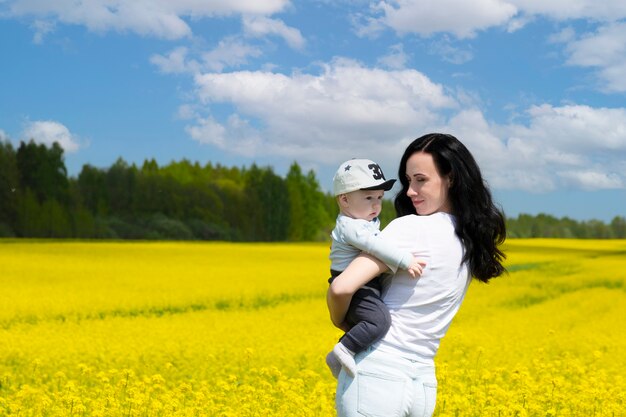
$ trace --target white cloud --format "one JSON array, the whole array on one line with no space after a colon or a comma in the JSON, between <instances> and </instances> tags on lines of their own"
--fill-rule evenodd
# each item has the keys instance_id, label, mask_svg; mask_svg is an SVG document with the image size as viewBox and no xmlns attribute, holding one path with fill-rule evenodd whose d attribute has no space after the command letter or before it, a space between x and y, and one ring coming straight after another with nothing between
<instances>
[{"instance_id":1,"label":"white cloud","mask_svg":"<svg viewBox=\"0 0 626 417\"><path fill-rule=\"evenodd\" d=\"M587 19L601 21L609 21L618 20L626 17L626 3L622 0L605 0L601 1L593 0L552 0L548 1L542 0L509 0L508 2L514 5L526 14L531 15L541 15L558 21L580 19Z\"/></svg>"},{"instance_id":2,"label":"white cloud","mask_svg":"<svg viewBox=\"0 0 626 417\"><path fill-rule=\"evenodd\" d=\"M191 29L183 18L197 18L242 14L270 15L281 11L289 4L289 0L205 0L201 1L195 0L135 0L131 1L117 0L94 0L77 2L73 0L6 0L8 16L21 17L33 17L37 19L45 19L49 22L82 25L95 32L118 31L130 31L142 35L168 39L178 39L191 36Z\"/></svg>"},{"instance_id":3,"label":"white cloud","mask_svg":"<svg viewBox=\"0 0 626 417\"><path fill-rule=\"evenodd\" d=\"M485 30L494 27L504 27L509 33L519 30L537 17L544 17L556 21L567 21L583 19L599 22L615 22L626 18L626 3L622 0L607 0L600 2L593 0L480 0L469 2L465 0L383 0L371 7L370 15L358 14L353 15L353 23L356 27L356 32L361 36L376 36L386 27L401 34L412 33L427 37L437 33L449 33L460 39L474 37L478 31Z\"/></svg>"},{"instance_id":4,"label":"white cloud","mask_svg":"<svg viewBox=\"0 0 626 417\"><path fill-rule=\"evenodd\" d=\"M559 177L563 178L565 182L570 184L574 187L589 191L600 189L617 189L626 188L626 183L623 177L616 174L611 174L597 170L582 170L580 171L565 171L558 173Z\"/></svg>"},{"instance_id":5,"label":"white cloud","mask_svg":"<svg viewBox=\"0 0 626 417\"><path fill-rule=\"evenodd\" d=\"M230 37L220 41L216 48L208 52L202 53L203 69L211 71L221 71L226 68L238 67L247 63L249 57L259 57L263 52L255 46L249 45L234 37Z\"/></svg>"},{"instance_id":6,"label":"white cloud","mask_svg":"<svg viewBox=\"0 0 626 417\"><path fill-rule=\"evenodd\" d=\"M561 187L592 189L626 188L626 173L623 162L626 158L626 109L593 108L579 105L557 107L542 105L527 109L528 120L526 124L492 125L485 121L481 112L477 110L464 110L450 120L448 127L464 141L480 163L493 186L504 189L520 189L537 192L545 192Z\"/></svg>"},{"instance_id":7,"label":"white cloud","mask_svg":"<svg viewBox=\"0 0 626 417\"><path fill-rule=\"evenodd\" d=\"M357 12L349 17L352 28L356 35L360 37L375 38L379 36L387 27L385 23L379 18L367 15L365 13ZM369 7L373 12L373 14L378 14L378 8L374 6Z\"/></svg>"},{"instance_id":8,"label":"white cloud","mask_svg":"<svg viewBox=\"0 0 626 417\"><path fill-rule=\"evenodd\" d=\"M176 116L177 119L182 120L191 120L199 117L195 107L191 104L183 104L179 106Z\"/></svg>"},{"instance_id":9,"label":"white cloud","mask_svg":"<svg viewBox=\"0 0 626 417\"><path fill-rule=\"evenodd\" d=\"M567 61L568 65L597 68L597 73L603 89L609 92L626 92L626 22L621 22L600 26L596 32L585 34L578 39L572 40L567 44L566 51L569 55Z\"/></svg>"},{"instance_id":10,"label":"white cloud","mask_svg":"<svg viewBox=\"0 0 626 417\"><path fill-rule=\"evenodd\" d=\"M388 54L378 59L379 64L391 69L401 69L405 68L409 57L405 52L402 44L391 45L389 53Z\"/></svg>"},{"instance_id":11,"label":"white cloud","mask_svg":"<svg viewBox=\"0 0 626 417\"><path fill-rule=\"evenodd\" d=\"M576 33L574 29L570 25L560 31L548 37L548 42L555 43L567 43L575 39Z\"/></svg>"},{"instance_id":12,"label":"white cloud","mask_svg":"<svg viewBox=\"0 0 626 417\"><path fill-rule=\"evenodd\" d=\"M86 2L77 2L70 0L61 0L52 2L39 0L16 0L9 3L11 14L16 17L31 16L39 19L44 18L50 21L68 24L82 25L95 32L118 31L130 31L143 35L154 36L167 39L176 39L191 35L191 31L188 25L172 10L156 1L139 1L127 2L111 0L98 0Z\"/></svg>"},{"instance_id":13,"label":"white cloud","mask_svg":"<svg viewBox=\"0 0 626 417\"><path fill-rule=\"evenodd\" d=\"M7 142L9 141L9 137L4 130L0 129L0 142Z\"/></svg>"},{"instance_id":14,"label":"white cloud","mask_svg":"<svg viewBox=\"0 0 626 417\"><path fill-rule=\"evenodd\" d=\"M626 108L596 108L580 105L573 105L558 107L548 105L532 106L528 111L531 118L530 129L534 138L538 140L564 147L564 148L577 153L593 152L599 150L611 152L615 151L626 152Z\"/></svg>"},{"instance_id":15,"label":"white cloud","mask_svg":"<svg viewBox=\"0 0 626 417\"><path fill-rule=\"evenodd\" d=\"M593 0L481 0L470 2L463 0L382 0L371 8L370 15L355 14L352 21L356 22L356 32L361 36L378 36L386 26L402 35L409 33L427 37L437 34L444 34L443 40L434 40L430 49L448 62L461 64L473 59L471 51L453 46L446 34L452 34L457 39L472 38L480 31L495 27L505 27L508 32L517 31L538 17L548 18L557 22L584 20L600 25L596 32L577 36L573 28L569 26L548 37L547 42L565 44L568 65L593 68L598 81L597 89L609 93L626 93L626 21L626 3L622 0L608 0L600 2Z\"/></svg>"},{"instance_id":16,"label":"white cloud","mask_svg":"<svg viewBox=\"0 0 626 417\"><path fill-rule=\"evenodd\" d=\"M198 118L196 121L196 125L187 127L186 130L189 135L195 140L201 143L215 145L223 149L227 145L225 140L226 128L209 116L205 118Z\"/></svg>"},{"instance_id":17,"label":"white cloud","mask_svg":"<svg viewBox=\"0 0 626 417\"><path fill-rule=\"evenodd\" d=\"M188 48L184 47L177 47L164 56L164 55L155 54L150 57L150 62L158 67L161 72L166 73L184 73L189 72L193 73L199 70L200 65L196 60L187 60L188 52Z\"/></svg>"},{"instance_id":18,"label":"white cloud","mask_svg":"<svg viewBox=\"0 0 626 417\"><path fill-rule=\"evenodd\" d=\"M186 73L195 74L204 71L215 71L220 72L227 68L236 68L248 63L248 58L261 56L262 52L258 47L244 43L242 40L235 37L229 37L220 41L216 47L209 51L197 54L199 55L197 59L191 57L192 53L187 47L177 47L165 55L155 54L150 58L150 62L158 67L161 72L166 73Z\"/></svg>"},{"instance_id":19,"label":"white cloud","mask_svg":"<svg viewBox=\"0 0 626 417\"><path fill-rule=\"evenodd\" d=\"M204 118L200 118L196 121L197 125L189 126L185 129L193 139L201 143L214 145L220 148L228 148L234 145L234 147L229 149L240 155L251 157L255 156L260 148L263 146L263 139L257 130L251 126L248 120L243 119L237 115L230 115L224 126L209 116Z\"/></svg>"},{"instance_id":20,"label":"white cloud","mask_svg":"<svg viewBox=\"0 0 626 417\"><path fill-rule=\"evenodd\" d=\"M494 26L505 25L517 12L517 8L509 2L500 0L478 0L470 2L463 0L383 0L378 5L378 10L384 15L376 20L400 33L414 33L425 36L440 32L446 32L454 34L457 38L469 38L475 36L476 32Z\"/></svg>"},{"instance_id":21,"label":"white cloud","mask_svg":"<svg viewBox=\"0 0 626 417\"><path fill-rule=\"evenodd\" d=\"M263 37L267 35L276 35L282 37L287 43L291 47L299 50L304 48L305 44L305 40L299 30L288 26L282 21L278 19L273 19L263 16L244 16L243 20L242 20L245 32L250 36L259 37Z\"/></svg>"},{"instance_id":22,"label":"white cloud","mask_svg":"<svg viewBox=\"0 0 626 417\"><path fill-rule=\"evenodd\" d=\"M509 20L507 24L507 32L512 33L517 31L521 29L534 20L534 16L522 15L517 14L517 15Z\"/></svg>"},{"instance_id":23,"label":"white cloud","mask_svg":"<svg viewBox=\"0 0 626 417\"><path fill-rule=\"evenodd\" d=\"M442 126L442 130L448 130L460 139L463 138L464 143L477 159L485 158L485 163L493 165L496 171L503 167L499 164L505 161L506 157L506 149L494 132L480 110L476 108L462 110L449 119L445 126Z\"/></svg>"},{"instance_id":24,"label":"white cloud","mask_svg":"<svg viewBox=\"0 0 626 417\"><path fill-rule=\"evenodd\" d=\"M41 143L47 145L52 145L55 141L63 148L65 152L70 153L76 152L80 147L78 137L70 132L68 128L59 122L51 121L34 121L27 124L22 133L23 140L28 141L33 140L37 143Z\"/></svg>"},{"instance_id":25,"label":"white cloud","mask_svg":"<svg viewBox=\"0 0 626 417\"><path fill-rule=\"evenodd\" d=\"M37 44L41 44L47 34L53 32L55 29L56 23L43 20L35 20L31 26L33 30L34 28L35 33L33 36L33 43Z\"/></svg>"},{"instance_id":26,"label":"white cloud","mask_svg":"<svg viewBox=\"0 0 626 417\"><path fill-rule=\"evenodd\" d=\"M500 125L488 121L480 109L463 97L463 91L453 98L443 88L415 70L387 70L366 67L356 62L345 59L337 59L323 66L320 74L257 72L246 71L198 74L195 78L199 103L207 107L226 103L236 110L224 121L197 116L187 130L194 139L232 152L254 156L270 155L296 158L304 164L322 161L330 166L350 157L370 155L388 166L395 166L397 158L408 141L428 131L445 131L457 135L475 155L491 185L501 189L521 189L533 192L545 192L562 187L592 189L625 188L626 181L626 108L597 108L581 105L554 106L546 104L528 108L524 114L524 122Z\"/></svg>"},{"instance_id":27,"label":"white cloud","mask_svg":"<svg viewBox=\"0 0 626 417\"><path fill-rule=\"evenodd\" d=\"M463 142L473 155L481 168L484 176L492 187L502 189L521 189L534 192L543 192L554 189L556 185L552 175L545 170L545 162L540 158L541 151L537 148L537 144L524 138L510 137L507 131L489 123L479 109L471 108L460 112L449 119L445 125L441 126L437 130L453 134Z\"/></svg>"},{"instance_id":28,"label":"white cloud","mask_svg":"<svg viewBox=\"0 0 626 417\"><path fill-rule=\"evenodd\" d=\"M460 65L473 59L473 53L468 49L462 49L453 45L446 35L440 39L432 42L429 49L430 53L438 55L445 61L449 62L456 65Z\"/></svg>"},{"instance_id":29,"label":"white cloud","mask_svg":"<svg viewBox=\"0 0 626 417\"><path fill-rule=\"evenodd\" d=\"M626 50L626 23L619 24L613 24L600 27L596 33L583 35L580 39L570 42L568 48L570 54L569 63L574 65L587 66L603 66L609 63L624 61L624 53Z\"/></svg>"},{"instance_id":30,"label":"white cloud","mask_svg":"<svg viewBox=\"0 0 626 417\"><path fill-rule=\"evenodd\" d=\"M440 110L456 106L455 101L444 93L443 88L415 70L384 71L365 67L356 62L343 59L338 59L323 67L320 75L296 73L289 75L267 72L253 72L209 73L195 76L199 97L204 104L227 103L233 106L240 121L245 120L245 130L239 122L236 132L254 132L255 140L246 142L245 149L260 154L304 157L313 161L328 160L330 151L333 159L352 157L356 149L370 149L375 153L391 151L389 141L402 141L429 126L441 123ZM189 127L193 137L199 140L201 128L210 130L212 137L219 138L214 144L233 151L244 148L240 145L243 138L241 134L215 134L214 120L199 120L197 126ZM234 127L231 119L227 125L219 125L229 131Z\"/></svg>"}]
</instances>

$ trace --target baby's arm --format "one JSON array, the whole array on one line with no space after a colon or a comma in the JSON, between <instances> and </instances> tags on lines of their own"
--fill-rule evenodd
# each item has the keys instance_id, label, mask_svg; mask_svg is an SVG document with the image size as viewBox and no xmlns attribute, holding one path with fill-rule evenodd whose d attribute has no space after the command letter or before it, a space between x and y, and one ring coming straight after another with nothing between
<instances>
[{"instance_id":1,"label":"baby's arm","mask_svg":"<svg viewBox=\"0 0 626 417\"><path fill-rule=\"evenodd\" d=\"M367 254L361 254L351 262L349 266L339 275L336 277L330 285L327 294L327 303L333 325L345 331L348 327L345 322L345 317L353 295L359 288L372 279L383 272L387 271L387 266L377 259Z\"/></svg>"},{"instance_id":2,"label":"baby's arm","mask_svg":"<svg viewBox=\"0 0 626 417\"><path fill-rule=\"evenodd\" d=\"M377 258L388 266L394 273L399 269L406 269L413 278L421 276L425 263L417 259L409 252L401 250L389 240L370 230L363 226L365 221L360 222L357 220L349 227L345 229L342 238L349 244ZM361 227L358 227L360 223Z\"/></svg>"},{"instance_id":3,"label":"baby's arm","mask_svg":"<svg viewBox=\"0 0 626 417\"><path fill-rule=\"evenodd\" d=\"M423 269L426 265L425 261L420 260L413 256L411 256L411 260L409 266L406 268L409 273L413 278L417 278L421 276L423 271Z\"/></svg>"}]
</instances>

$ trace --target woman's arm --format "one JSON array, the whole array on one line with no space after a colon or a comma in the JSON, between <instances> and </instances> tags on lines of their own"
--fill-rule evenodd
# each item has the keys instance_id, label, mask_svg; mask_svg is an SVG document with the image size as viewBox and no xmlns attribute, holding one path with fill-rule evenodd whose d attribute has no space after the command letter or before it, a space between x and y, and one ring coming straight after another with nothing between
<instances>
[{"instance_id":1,"label":"woman's arm","mask_svg":"<svg viewBox=\"0 0 626 417\"><path fill-rule=\"evenodd\" d=\"M361 287L375 277L388 270L388 267L381 261L367 254L363 253L355 258L343 272L335 278L329 287L327 294L327 303L333 325L343 330L347 330L344 321L353 294Z\"/></svg>"}]
</instances>

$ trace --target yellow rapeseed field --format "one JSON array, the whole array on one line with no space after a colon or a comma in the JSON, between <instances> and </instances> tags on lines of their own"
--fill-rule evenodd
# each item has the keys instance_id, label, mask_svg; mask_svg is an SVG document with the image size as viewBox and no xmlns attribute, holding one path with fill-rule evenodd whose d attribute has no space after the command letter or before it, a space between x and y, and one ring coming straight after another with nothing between
<instances>
[{"instance_id":1,"label":"yellow rapeseed field","mask_svg":"<svg viewBox=\"0 0 626 417\"><path fill-rule=\"evenodd\" d=\"M334 416L334 380L326 368L323 359L341 333L330 325L325 303L328 269L328 244L283 244L70 242L6 240L0 244L0 416ZM486 284L474 283L436 358L439 390L435 416L626 416L626 241L538 240L511 240L506 243L508 275Z\"/></svg>"}]
</instances>

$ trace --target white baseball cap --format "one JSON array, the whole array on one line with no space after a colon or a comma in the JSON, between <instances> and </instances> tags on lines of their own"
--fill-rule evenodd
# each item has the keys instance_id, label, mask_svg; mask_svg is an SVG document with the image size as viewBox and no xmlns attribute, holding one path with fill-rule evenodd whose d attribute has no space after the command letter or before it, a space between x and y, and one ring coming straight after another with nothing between
<instances>
[{"instance_id":1,"label":"white baseball cap","mask_svg":"<svg viewBox=\"0 0 626 417\"><path fill-rule=\"evenodd\" d=\"M333 193L336 196L358 190L383 190L387 191L392 188L396 179L386 180L382 170L378 164L368 159L351 159L341 164L336 173L333 179Z\"/></svg>"}]
</instances>

